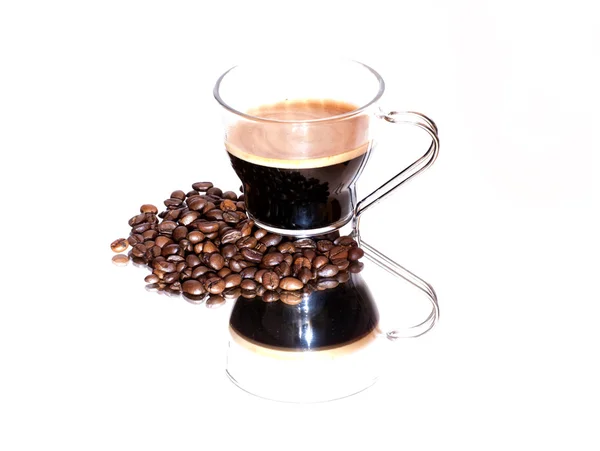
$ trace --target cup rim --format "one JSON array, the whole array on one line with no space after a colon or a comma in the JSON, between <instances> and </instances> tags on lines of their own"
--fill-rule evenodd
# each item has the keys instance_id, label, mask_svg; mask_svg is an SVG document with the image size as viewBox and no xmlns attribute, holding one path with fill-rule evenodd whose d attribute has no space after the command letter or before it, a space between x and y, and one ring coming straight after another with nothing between
<instances>
[{"instance_id":1,"label":"cup rim","mask_svg":"<svg viewBox=\"0 0 600 451\"><path fill-rule=\"evenodd\" d=\"M295 124L320 123L345 119L360 114L373 105L382 97L385 89L385 82L379 73L368 65L353 59L332 59L335 61L356 64L367 70L374 75L378 83L378 90L374 97L368 102L360 107L342 114L317 119L299 120L286 120L260 117L245 113L234 108L225 102L220 95L220 87L222 82L227 75L235 69L241 67L248 66L251 64L239 64L230 68L221 75L217 80L213 89L213 93L214 97L219 104L228 111L245 119L257 122L270 123L282 123Z\"/></svg>"}]
</instances>

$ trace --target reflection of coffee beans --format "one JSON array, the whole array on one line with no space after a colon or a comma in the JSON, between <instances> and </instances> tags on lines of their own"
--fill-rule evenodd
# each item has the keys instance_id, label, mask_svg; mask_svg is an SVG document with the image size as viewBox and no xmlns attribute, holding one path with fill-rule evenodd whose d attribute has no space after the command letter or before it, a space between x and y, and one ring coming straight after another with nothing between
<instances>
[{"instance_id":1,"label":"reflection of coffee beans","mask_svg":"<svg viewBox=\"0 0 600 451\"><path fill-rule=\"evenodd\" d=\"M313 292L334 287L349 280L348 271L362 270L362 263L355 261L364 255L351 237L339 237L338 232L315 238L302 238L284 237L256 227L247 217L244 208L243 196L238 197L231 191L223 192L208 182L203 182L186 194L180 190L174 191L165 202L167 210L157 214L158 209L149 203L140 207L141 213L130 218L131 233L129 237L116 240L111 244L112 251L121 252L132 246L129 255L119 254L112 258L116 265L126 265L130 258L135 265L149 266L153 273L145 277L146 289L172 295L183 293L191 303L200 303L208 299L206 306L211 307L222 305L225 299L236 299L241 296L247 299L262 298L266 303L280 301L290 306L298 304Z\"/></svg>"}]
</instances>

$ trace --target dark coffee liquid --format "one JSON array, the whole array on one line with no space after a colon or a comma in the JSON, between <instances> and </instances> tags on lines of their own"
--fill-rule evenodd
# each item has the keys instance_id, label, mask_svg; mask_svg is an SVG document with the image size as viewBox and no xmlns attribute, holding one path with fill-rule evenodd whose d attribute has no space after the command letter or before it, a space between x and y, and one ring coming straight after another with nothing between
<instances>
[{"instance_id":1,"label":"dark coffee liquid","mask_svg":"<svg viewBox=\"0 0 600 451\"><path fill-rule=\"evenodd\" d=\"M371 294L360 275L354 274L348 282L341 284L336 288L312 293L307 299L294 307L280 302L265 303L260 297L252 299L239 298L233 309L230 320L231 327L244 338L256 344L276 348L299 350L319 350L349 344L371 333L378 324L379 315Z\"/></svg>"},{"instance_id":2,"label":"dark coffee liquid","mask_svg":"<svg viewBox=\"0 0 600 451\"><path fill-rule=\"evenodd\" d=\"M246 206L253 216L265 225L293 230L315 229L327 226L350 218L354 207L352 190L357 176L367 157L366 153L353 159L329 166L313 168L287 169L263 166L252 162L243 160L229 153L233 168L243 183Z\"/></svg>"}]
</instances>

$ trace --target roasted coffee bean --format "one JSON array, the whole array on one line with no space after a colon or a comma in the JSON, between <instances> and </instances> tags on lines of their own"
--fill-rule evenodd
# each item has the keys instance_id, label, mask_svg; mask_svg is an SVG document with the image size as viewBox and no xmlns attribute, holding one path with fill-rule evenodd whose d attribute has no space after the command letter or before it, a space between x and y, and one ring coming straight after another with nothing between
<instances>
[{"instance_id":1,"label":"roasted coffee bean","mask_svg":"<svg viewBox=\"0 0 600 451\"><path fill-rule=\"evenodd\" d=\"M203 241L205 237L204 233L198 230L195 230L188 233L187 239L193 244L199 243L199 242Z\"/></svg>"},{"instance_id":2,"label":"roasted coffee bean","mask_svg":"<svg viewBox=\"0 0 600 451\"><path fill-rule=\"evenodd\" d=\"M248 268L244 268L240 273L240 275L242 278L246 278L253 279L258 269L257 267L246 267Z\"/></svg>"},{"instance_id":3,"label":"roasted coffee bean","mask_svg":"<svg viewBox=\"0 0 600 451\"><path fill-rule=\"evenodd\" d=\"M196 279L201 276L205 274L211 270L206 266L202 266L204 265L195 267L192 273L192 278Z\"/></svg>"},{"instance_id":4,"label":"roasted coffee bean","mask_svg":"<svg viewBox=\"0 0 600 451\"><path fill-rule=\"evenodd\" d=\"M187 194L186 192L186 197L191 197L199 195L199 192L195 190L191 190L190 192L189 190Z\"/></svg>"},{"instance_id":5,"label":"roasted coffee bean","mask_svg":"<svg viewBox=\"0 0 600 451\"><path fill-rule=\"evenodd\" d=\"M252 249L256 246L258 242L256 238L252 236L248 236L241 238L237 243L236 241L236 245L239 249L248 248Z\"/></svg>"},{"instance_id":6,"label":"roasted coffee bean","mask_svg":"<svg viewBox=\"0 0 600 451\"><path fill-rule=\"evenodd\" d=\"M336 278L339 283L343 283L347 282L350 278L350 276L348 272L346 271L342 271L337 274Z\"/></svg>"},{"instance_id":7,"label":"roasted coffee bean","mask_svg":"<svg viewBox=\"0 0 600 451\"><path fill-rule=\"evenodd\" d=\"M332 264L336 265L340 271L344 271L345 270L349 267L350 261L345 259L336 259L332 261Z\"/></svg>"},{"instance_id":8,"label":"roasted coffee bean","mask_svg":"<svg viewBox=\"0 0 600 451\"><path fill-rule=\"evenodd\" d=\"M317 255L314 249L304 249L302 252L304 256L312 262L316 256Z\"/></svg>"},{"instance_id":9,"label":"roasted coffee bean","mask_svg":"<svg viewBox=\"0 0 600 451\"><path fill-rule=\"evenodd\" d=\"M182 271L180 273L180 279L181 281L186 280L192 278L193 268L187 267Z\"/></svg>"},{"instance_id":10,"label":"roasted coffee bean","mask_svg":"<svg viewBox=\"0 0 600 451\"><path fill-rule=\"evenodd\" d=\"M185 260L184 257L178 254L173 254L166 257L166 259L167 261L177 263Z\"/></svg>"},{"instance_id":11,"label":"roasted coffee bean","mask_svg":"<svg viewBox=\"0 0 600 451\"><path fill-rule=\"evenodd\" d=\"M278 300L279 300L279 293L278 293L275 291L266 291L262 296L263 301L266 302L274 302Z\"/></svg>"},{"instance_id":12,"label":"roasted coffee bean","mask_svg":"<svg viewBox=\"0 0 600 451\"><path fill-rule=\"evenodd\" d=\"M269 233L265 230L260 228L254 232L254 237L258 240L262 239L262 238L268 234Z\"/></svg>"},{"instance_id":13,"label":"roasted coffee bean","mask_svg":"<svg viewBox=\"0 0 600 451\"><path fill-rule=\"evenodd\" d=\"M256 290L243 290L242 288L241 292L241 296L248 299L254 299L256 296Z\"/></svg>"},{"instance_id":14,"label":"roasted coffee bean","mask_svg":"<svg viewBox=\"0 0 600 451\"><path fill-rule=\"evenodd\" d=\"M297 276L297 278L304 284L308 283L308 281L312 279L312 271L307 268L303 267L298 271Z\"/></svg>"},{"instance_id":15,"label":"roasted coffee bean","mask_svg":"<svg viewBox=\"0 0 600 451\"><path fill-rule=\"evenodd\" d=\"M244 269L244 268L238 260L230 260L229 262L229 266L231 270L237 273L238 273Z\"/></svg>"},{"instance_id":16,"label":"roasted coffee bean","mask_svg":"<svg viewBox=\"0 0 600 451\"><path fill-rule=\"evenodd\" d=\"M242 276L236 273L232 273L224 277L225 288L228 288L235 287L239 286L242 281Z\"/></svg>"},{"instance_id":17,"label":"roasted coffee bean","mask_svg":"<svg viewBox=\"0 0 600 451\"><path fill-rule=\"evenodd\" d=\"M177 242L187 237L188 231L187 227L183 226L177 226L173 231L172 236L173 240L177 241Z\"/></svg>"},{"instance_id":18,"label":"roasted coffee bean","mask_svg":"<svg viewBox=\"0 0 600 451\"><path fill-rule=\"evenodd\" d=\"M237 247L233 244L227 244L223 246L222 245L220 253L226 258L230 258L234 256L237 252Z\"/></svg>"},{"instance_id":19,"label":"roasted coffee bean","mask_svg":"<svg viewBox=\"0 0 600 451\"><path fill-rule=\"evenodd\" d=\"M173 192L172 192L170 197L176 199L184 200L186 196L184 192L181 190L177 190Z\"/></svg>"},{"instance_id":20,"label":"roasted coffee bean","mask_svg":"<svg viewBox=\"0 0 600 451\"><path fill-rule=\"evenodd\" d=\"M243 216L241 213L229 211L225 211L227 212L223 212L223 220L229 224L236 224L240 222L242 220Z\"/></svg>"},{"instance_id":21,"label":"roasted coffee bean","mask_svg":"<svg viewBox=\"0 0 600 451\"><path fill-rule=\"evenodd\" d=\"M261 284L262 284L263 276L267 271L266 269L258 269L255 274L254 276L254 280Z\"/></svg>"},{"instance_id":22,"label":"roasted coffee bean","mask_svg":"<svg viewBox=\"0 0 600 451\"><path fill-rule=\"evenodd\" d=\"M211 295L206 302L206 307L209 308L213 309L218 308L224 305L225 304L225 300L222 295L217 294L215 295Z\"/></svg>"},{"instance_id":23,"label":"roasted coffee bean","mask_svg":"<svg viewBox=\"0 0 600 451\"><path fill-rule=\"evenodd\" d=\"M220 253L216 252L210 255L209 262L209 266L213 269L218 271L218 270L222 269L225 263L225 261L223 257Z\"/></svg>"},{"instance_id":24,"label":"roasted coffee bean","mask_svg":"<svg viewBox=\"0 0 600 451\"><path fill-rule=\"evenodd\" d=\"M224 199L219 205L220 208L223 212L228 211L236 211L237 207L234 201L230 199Z\"/></svg>"},{"instance_id":25,"label":"roasted coffee bean","mask_svg":"<svg viewBox=\"0 0 600 451\"><path fill-rule=\"evenodd\" d=\"M205 192L209 189L213 187L213 184L210 182L197 182L193 184L192 183L192 188L197 191L200 192Z\"/></svg>"},{"instance_id":26,"label":"roasted coffee bean","mask_svg":"<svg viewBox=\"0 0 600 451\"><path fill-rule=\"evenodd\" d=\"M145 222L146 218L145 214L142 213L132 217L128 222L128 224L132 227L141 223Z\"/></svg>"},{"instance_id":27,"label":"roasted coffee bean","mask_svg":"<svg viewBox=\"0 0 600 451\"><path fill-rule=\"evenodd\" d=\"M303 285L303 284L299 279L292 277L286 277L281 280L279 284L282 289L291 291L294 290L298 290L302 289Z\"/></svg>"},{"instance_id":28,"label":"roasted coffee bean","mask_svg":"<svg viewBox=\"0 0 600 451\"><path fill-rule=\"evenodd\" d=\"M234 300L238 299L241 295L241 289L238 287L233 287L227 289L223 291L222 295L225 299L230 300Z\"/></svg>"},{"instance_id":29,"label":"roasted coffee bean","mask_svg":"<svg viewBox=\"0 0 600 451\"><path fill-rule=\"evenodd\" d=\"M192 304L197 305L199 305L203 303L207 300L209 296L208 294L194 295L193 295L183 292L182 294L184 299Z\"/></svg>"},{"instance_id":30,"label":"roasted coffee bean","mask_svg":"<svg viewBox=\"0 0 600 451\"><path fill-rule=\"evenodd\" d=\"M206 234L206 238L209 240L214 240L218 238L219 234L218 232L211 232L213 233L208 233Z\"/></svg>"},{"instance_id":31,"label":"roasted coffee bean","mask_svg":"<svg viewBox=\"0 0 600 451\"><path fill-rule=\"evenodd\" d=\"M179 223L186 226L191 224L200 217L200 213L197 211L191 210L181 215L179 219Z\"/></svg>"},{"instance_id":32,"label":"roasted coffee bean","mask_svg":"<svg viewBox=\"0 0 600 451\"><path fill-rule=\"evenodd\" d=\"M155 239L155 245L160 248L164 248L163 247L172 243L173 243L173 240L165 236L161 236L163 235L159 236Z\"/></svg>"},{"instance_id":33,"label":"roasted coffee bean","mask_svg":"<svg viewBox=\"0 0 600 451\"><path fill-rule=\"evenodd\" d=\"M316 248L316 244L312 239L308 238L303 238L295 241L294 242L294 246L298 249L314 249Z\"/></svg>"},{"instance_id":34,"label":"roasted coffee bean","mask_svg":"<svg viewBox=\"0 0 600 451\"><path fill-rule=\"evenodd\" d=\"M337 266L332 264L328 264L319 269L317 273L319 277L329 278L333 277L339 273L339 270Z\"/></svg>"},{"instance_id":35,"label":"roasted coffee bean","mask_svg":"<svg viewBox=\"0 0 600 451\"><path fill-rule=\"evenodd\" d=\"M291 267L288 263L284 261L272 269L276 272L280 278L288 277L288 276L292 275L292 272Z\"/></svg>"},{"instance_id":36,"label":"roasted coffee bean","mask_svg":"<svg viewBox=\"0 0 600 451\"><path fill-rule=\"evenodd\" d=\"M264 243L267 247L276 246L281 242L282 238L282 236L277 234L272 233L268 233L268 234L261 238L260 242Z\"/></svg>"},{"instance_id":37,"label":"roasted coffee bean","mask_svg":"<svg viewBox=\"0 0 600 451\"><path fill-rule=\"evenodd\" d=\"M277 247L278 251L285 254L293 254L296 252L296 248L292 242L287 241L280 243Z\"/></svg>"},{"instance_id":38,"label":"roasted coffee bean","mask_svg":"<svg viewBox=\"0 0 600 451\"><path fill-rule=\"evenodd\" d=\"M261 262L262 258L263 258L263 254L256 250L247 248L244 248L240 251L245 260L258 263Z\"/></svg>"},{"instance_id":39,"label":"roasted coffee bean","mask_svg":"<svg viewBox=\"0 0 600 451\"><path fill-rule=\"evenodd\" d=\"M181 283L178 281L176 281L168 286L169 289L176 292L180 292L181 290Z\"/></svg>"},{"instance_id":40,"label":"roasted coffee bean","mask_svg":"<svg viewBox=\"0 0 600 451\"><path fill-rule=\"evenodd\" d=\"M221 237L221 242L224 243L234 243L238 241L242 236L240 231L235 229L230 229L223 233Z\"/></svg>"},{"instance_id":41,"label":"roasted coffee bean","mask_svg":"<svg viewBox=\"0 0 600 451\"><path fill-rule=\"evenodd\" d=\"M183 210L179 209L173 209L166 212L164 219L166 221L177 221Z\"/></svg>"},{"instance_id":42,"label":"roasted coffee bean","mask_svg":"<svg viewBox=\"0 0 600 451\"><path fill-rule=\"evenodd\" d=\"M258 242L254 249L262 254L264 254L268 249L267 245L261 242Z\"/></svg>"},{"instance_id":43,"label":"roasted coffee bean","mask_svg":"<svg viewBox=\"0 0 600 451\"><path fill-rule=\"evenodd\" d=\"M348 268L348 271L352 273L357 273L361 272L364 266L365 265L361 262L354 262L350 264Z\"/></svg>"},{"instance_id":44,"label":"roasted coffee bean","mask_svg":"<svg viewBox=\"0 0 600 451\"><path fill-rule=\"evenodd\" d=\"M181 240L180 240L178 244L182 250L188 252L192 252L193 250L193 246L191 242L185 238Z\"/></svg>"},{"instance_id":45,"label":"roasted coffee bean","mask_svg":"<svg viewBox=\"0 0 600 451\"><path fill-rule=\"evenodd\" d=\"M357 245L356 241L351 237L349 236L341 236L334 241L335 246L336 245L343 246L356 247Z\"/></svg>"},{"instance_id":46,"label":"roasted coffee bean","mask_svg":"<svg viewBox=\"0 0 600 451\"><path fill-rule=\"evenodd\" d=\"M206 203L202 211L203 214L216 208L216 207L215 203L206 199Z\"/></svg>"},{"instance_id":47,"label":"roasted coffee bean","mask_svg":"<svg viewBox=\"0 0 600 451\"><path fill-rule=\"evenodd\" d=\"M236 204L237 210L241 211L245 211L246 210L245 203L242 201L237 201Z\"/></svg>"},{"instance_id":48,"label":"roasted coffee bean","mask_svg":"<svg viewBox=\"0 0 600 451\"><path fill-rule=\"evenodd\" d=\"M153 240L158 236L158 232L157 231L152 229L145 232L142 235L145 241L152 240Z\"/></svg>"},{"instance_id":49,"label":"roasted coffee bean","mask_svg":"<svg viewBox=\"0 0 600 451\"><path fill-rule=\"evenodd\" d=\"M282 291L279 296L280 296L280 300L284 303L292 306L297 305L302 302L303 298L303 296L302 292L295 291Z\"/></svg>"},{"instance_id":50,"label":"roasted coffee bean","mask_svg":"<svg viewBox=\"0 0 600 451\"><path fill-rule=\"evenodd\" d=\"M242 290L256 290L257 286L256 282L254 280L250 279L243 279L240 283L240 288L241 286Z\"/></svg>"},{"instance_id":51,"label":"roasted coffee bean","mask_svg":"<svg viewBox=\"0 0 600 451\"><path fill-rule=\"evenodd\" d=\"M303 267L306 268L311 269L312 265L309 259L305 257L299 257L294 260L293 265L293 271L296 275Z\"/></svg>"},{"instance_id":52,"label":"roasted coffee bean","mask_svg":"<svg viewBox=\"0 0 600 451\"><path fill-rule=\"evenodd\" d=\"M224 267L219 270L218 269L217 275L222 278L224 278L232 273L232 270L226 266L224 266Z\"/></svg>"},{"instance_id":53,"label":"roasted coffee bean","mask_svg":"<svg viewBox=\"0 0 600 451\"><path fill-rule=\"evenodd\" d=\"M170 198L164 201L164 205L168 208L175 208L179 207L182 203L182 199Z\"/></svg>"},{"instance_id":54,"label":"roasted coffee bean","mask_svg":"<svg viewBox=\"0 0 600 451\"><path fill-rule=\"evenodd\" d=\"M216 222L200 222L202 223L198 223L198 229L202 232L206 234L216 232L219 230L219 224Z\"/></svg>"},{"instance_id":55,"label":"roasted coffee bean","mask_svg":"<svg viewBox=\"0 0 600 451\"><path fill-rule=\"evenodd\" d=\"M223 193L221 189L216 187L211 187L206 191L207 195L214 196L218 198L221 198L223 194Z\"/></svg>"},{"instance_id":56,"label":"roasted coffee bean","mask_svg":"<svg viewBox=\"0 0 600 451\"><path fill-rule=\"evenodd\" d=\"M320 290L324 290L334 288L338 286L339 284L338 280L335 278L322 278L317 280L317 289Z\"/></svg>"},{"instance_id":57,"label":"roasted coffee bean","mask_svg":"<svg viewBox=\"0 0 600 451\"><path fill-rule=\"evenodd\" d=\"M237 194L235 192L231 191L227 191L222 194L222 198L227 199L234 201L236 201L238 198Z\"/></svg>"},{"instance_id":58,"label":"roasted coffee bean","mask_svg":"<svg viewBox=\"0 0 600 451\"><path fill-rule=\"evenodd\" d=\"M204 243L202 242L195 244L193 249L196 254L200 255L203 251Z\"/></svg>"},{"instance_id":59,"label":"roasted coffee bean","mask_svg":"<svg viewBox=\"0 0 600 451\"><path fill-rule=\"evenodd\" d=\"M151 225L148 223L143 223L137 225L132 228L132 232L138 234L142 234L147 231L151 228Z\"/></svg>"},{"instance_id":60,"label":"roasted coffee bean","mask_svg":"<svg viewBox=\"0 0 600 451\"><path fill-rule=\"evenodd\" d=\"M172 232L178 225L176 222L172 221L168 220L170 221L164 221L157 226L158 231L161 233L172 233Z\"/></svg>"},{"instance_id":61,"label":"roasted coffee bean","mask_svg":"<svg viewBox=\"0 0 600 451\"><path fill-rule=\"evenodd\" d=\"M262 297L267 290L266 290L264 286L260 285L258 285L256 290L256 294L258 297Z\"/></svg>"},{"instance_id":62,"label":"roasted coffee bean","mask_svg":"<svg viewBox=\"0 0 600 451\"><path fill-rule=\"evenodd\" d=\"M129 261L129 257L127 255L123 254L117 254L112 257L112 262L117 266L125 266L127 265Z\"/></svg>"},{"instance_id":63,"label":"roasted coffee bean","mask_svg":"<svg viewBox=\"0 0 600 451\"><path fill-rule=\"evenodd\" d=\"M238 229L242 232L242 237L247 237L251 235L252 233L252 229L254 222L250 220L245 220L237 224Z\"/></svg>"},{"instance_id":64,"label":"roasted coffee bean","mask_svg":"<svg viewBox=\"0 0 600 451\"><path fill-rule=\"evenodd\" d=\"M284 257L280 252L272 252L265 254L262 258L262 264L266 266L271 267L275 266L282 262Z\"/></svg>"},{"instance_id":65,"label":"roasted coffee bean","mask_svg":"<svg viewBox=\"0 0 600 451\"><path fill-rule=\"evenodd\" d=\"M111 243L111 250L117 253L123 252L124 251L128 248L129 244L126 238L119 238Z\"/></svg>"},{"instance_id":66,"label":"roasted coffee bean","mask_svg":"<svg viewBox=\"0 0 600 451\"><path fill-rule=\"evenodd\" d=\"M357 247L352 247L348 252L348 259L352 261L356 261L363 257L364 256L364 252L361 248Z\"/></svg>"},{"instance_id":67,"label":"roasted coffee bean","mask_svg":"<svg viewBox=\"0 0 600 451\"><path fill-rule=\"evenodd\" d=\"M155 245L151 249L151 254L152 258L155 258L161 255L161 248Z\"/></svg>"},{"instance_id":68,"label":"roasted coffee bean","mask_svg":"<svg viewBox=\"0 0 600 451\"><path fill-rule=\"evenodd\" d=\"M187 269L187 264L185 260L176 264L176 271L178 272L182 272L186 267Z\"/></svg>"},{"instance_id":69,"label":"roasted coffee bean","mask_svg":"<svg viewBox=\"0 0 600 451\"><path fill-rule=\"evenodd\" d=\"M291 254L285 254L284 257L284 262L288 264L291 267L293 263L294 258L293 257Z\"/></svg>"},{"instance_id":70,"label":"roasted coffee bean","mask_svg":"<svg viewBox=\"0 0 600 451\"><path fill-rule=\"evenodd\" d=\"M347 259L348 257L348 249L341 246L334 246L329 252L328 256L330 260L341 259Z\"/></svg>"},{"instance_id":71,"label":"roasted coffee bean","mask_svg":"<svg viewBox=\"0 0 600 451\"><path fill-rule=\"evenodd\" d=\"M219 294L223 292L225 288L225 281L217 276L215 276L207 279L205 283L205 287L209 293L214 294Z\"/></svg>"},{"instance_id":72,"label":"roasted coffee bean","mask_svg":"<svg viewBox=\"0 0 600 451\"><path fill-rule=\"evenodd\" d=\"M204 209L207 203L205 199L200 196L193 196L195 197L188 198L186 202L188 206L189 209L195 211L200 211Z\"/></svg>"},{"instance_id":73,"label":"roasted coffee bean","mask_svg":"<svg viewBox=\"0 0 600 451\"><path fill-rule=\"evenodd\" d=\"M143 257L147 249L145 245L140 243L135 245L132 250L132 255L136 257Z\"/></svg>"},{"instance_id":74,"label":"roasted coffee bean","mask_svg":"<svg viewBox=\"0 0 600 451\"><path fill-rule=\"evenodd\" d=\"M178 244L174 243L166 245L164 247L163 245L161 255L165 257L169 256L170 255L177 254L180 252L180 248Z\"/></svg>"},{"instance_id":75,"label":"roasted coffee bean","mask_svg":"<svg viewBox=\"0 0 600 451\"><path fill-rule=\"evenodd\" d=\"M144 240L143 235L139 234L131 234L127 240L130 246L132 246L132 247L136 245L144 242Z\"/></svg>"},{"instance_id":76,"label":"roasted coffee bean","mask_svg":"<svg viewBox=\"0 0 600 451\"><path fill-rule=\"evenodd\" d=\"M159 278L156 274L149 274L149 275L144 278L146 279L144 279L146 283L151 284L158 283L160 279Z\"/></svg>"},{"instance_id":77,"label":"roasted coffee bean","mask_svg":"<svg viewBox=\"0 0 600 451\"><path fill-rule=\"evenodd\" d=\"M217 247L212 241L208 240L204 242L203 248L203 252L206 254L211 254L215 252L218 252L218 248Z\"/></svg>"},{"instance_id":78,"label":"roasted coffee bean","mask_svg":"<svg viewBox=\"0 0 600 451\"><path fill-rule=\"evenodd\" d=\"M157 264L156 268L166 273L170 273L175 271L176 269L176 264L172 262L165 260L163 261L159 261Z\"/></svg>"},{"instance_id":79,"label":"roasted coffee bean","mask_svg":"<svg viewBox=\"0 0 600 451\"><path fill-rule=\"evenodd\" d=\"M152 214L156 214L159 212L158 211L157 207L151 204L145 204L140 207L140 212L145 214L147 213Z\"/></svg>"},{"instance_id":80,"label":"roasted coffee bean","mask_svg":"<svg viewBox=\"0 0 600 451\"><path fill-rule=\"evenodd\" d=\"M317 243L317 250L320 252L325 254L325 253L329 252L332 247L334 247L334 243L328 240L319 240Z\"/></svg>"},{"instance_id":81,"label":"roasted coffee bean","mask_svg":"<svg viewBox=\"0 0 600 451\"><path fill-rule=\"evenodd\" d=\"M179 272L175 272L177 271L170 273L169 273L165 275L163 279L165 283L170 284L171 284L179 280L180 275Z\"/></svg>"},{"instance_id":82,"label":"roasted coffee bean","mask_svg":"<svg viewBox=\"0 0 600 451\"><path fill-rule=\"evenodd\" d=\"M208 219L215 221L224 219L223 218L223 212L219 209L214 209L205 213L204 216Z\"/></svg>"},{"instance_id":83,"label":"roasted coffee bean","mask_svg":"<svg viewBox=\"0 0 600 451\"><path fill-rule=\"evenodd\" d=\"M328 258L322 255L318 255L312 262L312 266L318 269L319 269L328 264L329 262Z\"/></svg>"},{"instance_id":84,"label":"roasted coffee bean","mask_svg":"<svg viewBox=\"0 0 600 451\"><path fill-rule=\"evenodd\" d=\"M271 290L275 290L279 287L279 283L280 279L278 274L276 272L272 271L267 271L263 274L262 279L262 284L266 289Z\"/></svg>"},{"instance_id":85,"label":"roasted coffee bean","mask_svg":"<svg viewBox=\"0 0 600 451\"><path fill-rule=\"evenodd\" d=\"M147 213L146 215L145 213L146 221L146 222L152 225L156 225L159 221L156 215Z\"/></svg>"}]
</instances>

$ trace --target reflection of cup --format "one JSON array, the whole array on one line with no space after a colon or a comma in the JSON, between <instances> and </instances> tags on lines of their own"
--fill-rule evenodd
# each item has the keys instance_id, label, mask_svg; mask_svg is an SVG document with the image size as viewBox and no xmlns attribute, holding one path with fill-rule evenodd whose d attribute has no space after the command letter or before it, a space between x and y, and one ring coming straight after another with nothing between
<instances>
[{"instance_id":1,"label":"reflection of cup","mask_svg":"<svg viewBox=\"0 0 600 451\"><path fill-rule=\"evenodd\" d=\"M367 207L435 161L438 149L437 130L430 120L416 113L384 113L377 107L384 90L384 82L377 72L360 63L352 61L310 60L297 59L289 62L282 61L234 67L220 77L214 89L215 97L225 109L225 145L234 169L243 183L245 200L249 216L260 226L270 231L287 234L316 235L338 229ZM396 123L409 123L427 131L433 142L426 154L362 201L357 203L355 184L366 163L372 148L374 122L377 118Z\"/></svg>"}]
</instances>

